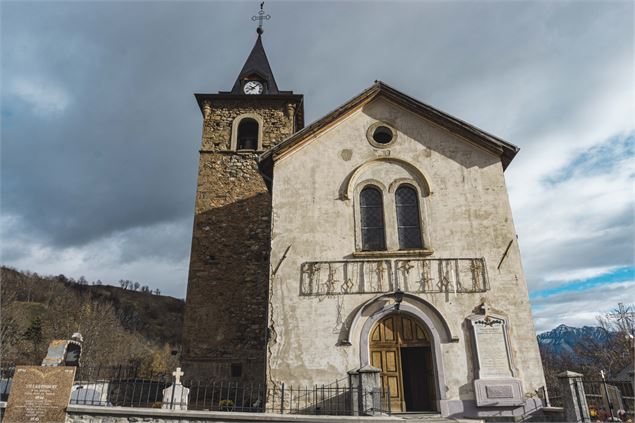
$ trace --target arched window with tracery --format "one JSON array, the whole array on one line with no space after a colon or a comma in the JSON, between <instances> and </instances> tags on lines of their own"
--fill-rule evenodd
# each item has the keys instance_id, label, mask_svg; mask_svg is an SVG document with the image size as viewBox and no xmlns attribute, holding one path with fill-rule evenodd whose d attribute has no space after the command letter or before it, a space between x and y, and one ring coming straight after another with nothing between
<instances>
[{"instance_id":1,"label":"arched window with tracery","mask_svg":"<svg viewBox=\"0 0 635 423\"><path fill-rule=\"evenodd\" d=\"M395 193L395 199L399 247L401 249L416 249L423 248L420 211L417 190L411 186L405 184L398 187Z\"/></svg>"},{"instance_id":2,"label":"arched window with tracery","mask_svg":"<svg viewBox=\"0 0 635 423\"><path fill-rule=\"evenodd\" d=\"M238 126L237 143L237 150L257 150L258 146L259 124L255 119L249 118L245 118L240 121Z\"/></svg>"},{"instance_id":3,"label":"arched window with tracery","mask_svg":"<svg viewBox=\"0 0 635 423\"><path fill-rule=\"evenodd\" d=\"M374 186L367 186L360 192L360 210L361 226L362 250L367 251L380 251L386 249L385 235L383 202L382 197L382 192Z\"/></svg>"}]
</instances>

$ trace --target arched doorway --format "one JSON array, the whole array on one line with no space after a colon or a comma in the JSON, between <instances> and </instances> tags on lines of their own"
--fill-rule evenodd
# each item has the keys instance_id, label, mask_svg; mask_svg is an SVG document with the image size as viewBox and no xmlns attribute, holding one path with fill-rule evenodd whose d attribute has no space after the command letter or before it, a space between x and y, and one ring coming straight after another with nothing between
<instances>
[{"instance_id":1,"label":"arched doorway","mask_svg":"<svg viewBox=\"0 0 635 423\"><path fill-rule=\"evenodd\" d=\"M393 313L383 318L375 324L370 333L370 340L369 345L371 365L382 370L381 377L384 391L390 390L391 400L391 407L393 411L431 411L435 410L436 399L435 395L436 389L430 338L425 328L415 318L403 313Z\"/></svg>"}]
</instances>

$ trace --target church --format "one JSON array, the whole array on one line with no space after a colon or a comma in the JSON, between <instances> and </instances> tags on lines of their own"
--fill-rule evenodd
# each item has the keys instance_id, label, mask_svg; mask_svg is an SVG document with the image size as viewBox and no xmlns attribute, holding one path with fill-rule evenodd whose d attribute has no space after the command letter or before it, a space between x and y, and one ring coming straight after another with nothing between
<instances>
[{"instance_id":1,"label":"church","mask_svg":"<svg viewBox=\"0 0 635 423\"><path fill-rule=\"evenodd\" d=\"M195 95L202 114L202 133L183 339L183 366L187 374L211 381L306 386L329 384L360 371L377 372L382 388L390 391L392 411L428 411L451 417L518 416L539 406L536 396L545 383L504 173L520 149L503 140L379 81L321 118L305 127L303 95L280 89L265 53L261 25L256 42L230 90Z\"/></svg>"}]
</instances>

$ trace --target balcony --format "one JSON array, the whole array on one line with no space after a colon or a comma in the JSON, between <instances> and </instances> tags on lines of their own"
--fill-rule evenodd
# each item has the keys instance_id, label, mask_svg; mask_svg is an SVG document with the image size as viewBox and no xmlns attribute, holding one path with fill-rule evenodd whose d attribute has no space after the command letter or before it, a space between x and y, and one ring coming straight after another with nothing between
<instances>
[{"instance_id":1,"label":"balcony","mask_svg":"<svg viewBox=\"0 0 635 423\"><path fill-rule=\"evenodd\" d=\"M430 259L403 259L320 261L306 262L301 265L301 273L300 296L324 296L383 293L391 292L399 288L406 292L415 293L477 293L489 290L489 285L484 258L460 258Z\"/></svg>"}]
</instances>

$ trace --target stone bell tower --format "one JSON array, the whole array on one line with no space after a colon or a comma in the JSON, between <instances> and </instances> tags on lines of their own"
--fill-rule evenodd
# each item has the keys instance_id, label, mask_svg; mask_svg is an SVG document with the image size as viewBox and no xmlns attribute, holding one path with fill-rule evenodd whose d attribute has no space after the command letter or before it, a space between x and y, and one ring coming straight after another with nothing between
<instances>
[{"instance_id":1,"label":"stone bell tower","mask_svg":"<svg viewBox=\"0 0 635 423\"><path fill-rule=\"evenodd\" d=\"M188 376L203 380L264 383L266 362L269 262L271 219L270 171L260 168L258 158L260 154L303 127L303 96L279 90L262 44L262 19L267 19L261 9L257 40L231 90L214 94L195 94L203 118L203 130L199 164L196 200L183 335L183 366Z\"/></svg>"}]
</instances>

